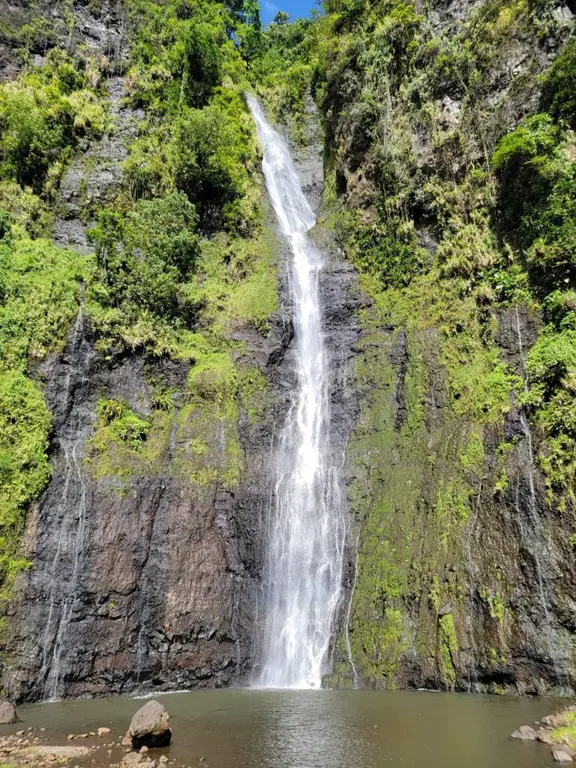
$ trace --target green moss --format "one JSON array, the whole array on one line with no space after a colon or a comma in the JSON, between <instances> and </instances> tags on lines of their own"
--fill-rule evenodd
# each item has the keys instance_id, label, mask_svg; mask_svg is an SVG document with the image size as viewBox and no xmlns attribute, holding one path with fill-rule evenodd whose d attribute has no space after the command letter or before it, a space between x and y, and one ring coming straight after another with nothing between
<instances>
[{"instance_id":1,"label":"green moss","mask_svg":"<svg viewBox=\"0 0 576 768\"><path fill-rule=\"evenodd\" d=\"M496 591L492 592L486 589L480 589L480 595L487 604L490 616L501 625L504 623L506 613L506 609L500 591Z\"/></svg>"},{"instance_id":2,"label":"green moss","mask_svg":"<svg viewBox=\"0 0 576 768\"><path fill-rule=\"evenodd\" d=\"M438 622L439 630L440 653L439 658L441 666L441 673L445 682L450 686L454 685L456 678L456 674L454 662L455 655L458 651L458 642L453 615L450 613L440 617Z\"/></svg>"},{"instance_id":3,"label":"green moss","mask_svg":"<svg viewBox=\"0 0 576 768\"><path fill-rule=\"evenodd\" d=\"M484 459L484 445L481 433L475 432L470 437L464 448L459 455L459 461L462 467L466 470L475 470L482 466Z\"/></svg>"},{"instance_id":4,"label":"green moss","mask_svg":"<svg viewBox=\"0 0 576 768\"><path fill-rule=\"evenodd\" d=\"M1 600L7 599L16 574L28 564L20 554L20 538L24 528L28 506L38 497L49 481L51 473L47 456L52 419L40 387L31 377L34 366L50 352L62 350L70 323L79 310L81 283L91 272L90 262L72 253L56 248L45 240L31 241L17 226L11 227L11 217L3 215L0 242L0 566Z\"/></svg>"},{"instance_id":5,"label":"green moss","mask_svg":"<svg viewBox=\"0 0 576 768\"><path fill-rule=\"evenodd\" d=\"M576 712L569 710L565 710L560 713L562 721L561 725L552 729L551 736L554 743L559 744L567 744L572 747L576 747Z\"/></svg>"},{"instance_id":6,"label":"green moss","mask_svg":"<svg viewBox=\"0 0 576 768\"><path fill-rule=\"evenodd\" d=\"M130 476L133 466L144 458L144 447L153 425L150 420L142 418L132 411L124 401L101 398L98 403L94 432L89 444L88 466L92 474L98 478L111 475L121 478Z\"/></svg>"}]
</instances>

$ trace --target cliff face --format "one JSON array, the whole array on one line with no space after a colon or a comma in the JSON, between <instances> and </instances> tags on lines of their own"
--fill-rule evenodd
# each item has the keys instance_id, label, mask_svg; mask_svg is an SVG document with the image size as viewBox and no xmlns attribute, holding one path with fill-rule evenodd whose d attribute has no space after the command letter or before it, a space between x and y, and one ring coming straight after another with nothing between
<instances>
[{"instance_id":1,"label":"cliff face","mask_svg":"<svg viewBox=\"0 0 576 768\"><path fill-rule=\"evenodd\" d=\"M98 337L83 298L63 352L50 355L36 372L54 420L49 451L53 480L28 515L23 554L32 565L17 580L9 611L8 663L4 678L7 693L17 701L134 691L223 686L248 680L258 656L260 595L266 513L270 505L273 445L296 387L291 300L284 244L268 230L266 270L278 274L278 310L267 318L265 330L237 323L226 332L239 389L231 394L219 388L212 398L212 381L203 384L209 391L191 401L189 380L198 365L196 361L151 357L142 350L98 350ZM145 113L125 105L125 78L113 74L106 84L114 130L76 155L61 180L53 229L54 242L90 257L93 249L86 236L92 213L115 199L123 185L123 163ZM355 415L355 397L350 388L352 345L358 334L354 313L358 305L353 268L332 250L320 287L326 309L327 347L333 361L333 448L337 463L344 463L345 447ZM322 150L318 120L310 104L309 141L297 161L310 203L318 207L322 192ZM267 228L275 228L273 214L266 208ZM136 437L138 428L148 430L143 442ZM119 423L127 425L127 435L117 431Z\"/></svg>"},{"instance_id":2,"label":"cliff face","mask_svg":"<svg viewBox=\"0 0 576 768\"><path fill-rule=\"evenodd\" d=\"M384 0L378 6L329 0L326 17L308 25L279 25L267 34L284 56L293 56L270 103L287 87L300 176L320 220L311 234L327 256L320 285L331 365L332 450L346 486L351 525L345 595L332 650L330 685L422 687L517 693L572 692L576 689L572 435L568 415L560 426L544 419L549 398L572 390L573 356L550 360L560 379L541 387L534 348L570 327L571 297L564 290L563 331L553 326L551 303L535 276L532 245L519 246L503 228L502 184L494 159L500 140L541 107L540 81L573 33L573 5L560 2L419 2ZM32 339L17 363L44 394L53 422L48 451L53 478L28 514L23 552L30 565L19 573L7 610L5 687L16 700L196 686L219 686L246 681L259 656L264 518L270 502L271 454L296 384L287 257L257 176L251 124L238 95L245 82L229 83L246 64L234 59L221 29L223 57L215 74L207 67L193 81L189 61L171 73L153 58L159 45L189 52L187 3L171 13L171 3L73 3L75 23L69 30L64 4L12 5L0 41L4 79L49 65L69 88L70 71L48 60L50 49L91 50L100 78L87 105L105 104L107 127L89 131L95 111L81 110L55 186L37 192L51 212L50 233L57 246L74 249L74 291L63 319L48 326L63 343ZM156 237L149 201L174 199L174 189L187 195L205 220L186 245L199 266L178 288L175 327L137 307L141 280L122 282L144 262L158 263L146 237L131 242L133 221ZM243 203L230 210L196 192L220 181L195 175L197 158L185 154L197 144L231 186L218 194ZM553 175L573 157L573 132L560 135L551 112L535 129L555 133ZM35 17L35 23L23 60L17 29ZM249 181L226 176L233 156ZM310 83L325 125L304 94ZM175 265L163 263L164 276L173 276ZM174 246L160 239L162 255ZM3 206L12 199L1 186Z\"/></svg>"},{"instance_id":3,"label":"cliff face","mask_svg":"<svg viewBox=\"0 0 576 768\"><path fill-rule=\"evenodd\" d=\"M336 3L322 77L317 86L327 122L327 146L340 221L335 224L343 246L361 273L361 284L375 302L360 314L363 335L356 347L355 387L360 397L360 413L349 445L349 498L358 538L357 562L348 584L349 604L337 639L337 665L331 684L379 687L422 687L518 693L574 692L576 677L573 640L575 589L572 514L546 473L549 435L526 403L530 399L527 360L545 322L535 292L502 292L498 284L508 269L521 269L522 255L497 255L509 233L499 233L490 160L499 139L540 106L539 79L574 28L572 12L566 4L450 3L387 3L385 17L355 16L350 6Z\"/></svg>"},{"instance_id":4,"label":"cliff face","mask_svg":"<svg viewBox=\"0 0 576 768\"><path fill-rule=\"evenodd\" d=\"M235 322L226 331L222 353L223 383L218 368L195 386L193 401L189 376L198 361L189 354L181 357L149 355L144 347L100 349L85 285L79 293L79 306L63 351L50 354L32 373L42 387L52 418L49 452L52 480L28 515L23 552L31 567L18 576L7 612L9 631L5 651L5 689L18 701L125 691L227 685L247 674L251 654L262 553L260 520L269 499L268 466L272 440L287 407L286 358L293 337L289 314L279 310L258 330L252 322ZM146 113L129 105L125 73L129 40L126 9L119 4L99 3L72 7L74 23L69 32L64 4L11 5L6 18L16 30L25 20L47 30L42 51L32 48L33 67L43 67L43 56L54 47L78 48L106 62L103 90L110 126L102 136L82 141L60 180L53 207L52 238L59 247L71 248L90 265L94 249L86 234L103 208L114 206L126 191L124 164ZM271 231L259 255L264 277L274 287L276 270L284 258ZM5 35L6 78L17 74L21 59L14 40ZM268 213L267 233L274 222Z\"/></svg>"},{"instance_id":5,"label":"cliff face","mask_svg":"<svg viewBox=\"0 0 576 768\"><path fill-rule=\"evenodd\" d=\"M251 424L247 412L240 412L238 424L203 417L184 405L187 365L168 362L152 367L136 356L105 364L94 352L89 323L80 315L63 356L44 364L47 401L54 415L51 483L29 517L24 549L33 566L22 577L15 595L10 669L6 688L18 701L148 689L166 690L197 685L225 686L245 673L250 654L261 550L258 530L259 518L268 500L267 465L276 411L257 424ZM153 412L151 376L173 389L175 404L152 439L156 442L149 457L137 456L96 471L90 461L98 397L121 400L142 416ZM267 340L245 330L243 362L267 371L267 362L283 352L283 326L279 319ZM231 442L239 439L239 481L226 482ZM209 463L221 480L198 482L199 463ZM195 444L199 439L205 443L205 461L196 459Z\"/></svg>"}]
</instances>

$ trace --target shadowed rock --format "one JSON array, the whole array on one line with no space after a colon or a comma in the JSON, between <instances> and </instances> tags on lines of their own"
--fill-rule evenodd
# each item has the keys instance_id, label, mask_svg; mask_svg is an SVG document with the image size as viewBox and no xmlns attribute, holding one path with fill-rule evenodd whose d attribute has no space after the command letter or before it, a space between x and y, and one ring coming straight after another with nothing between
<instances>
[{"instance_id":1,"label":"shadowed rock","mask_svg":"<svg viewBox=\"0 0 576 768\"><path fill-rule=\"evenodd\" d=\"M165 708L156 700L150 700L133 717L124 741L131 744L136 749L143 747L161 747L168 746L171 739L172 731L169 725L169 715Z\"/></svg>"},{"instance_id":2,"label":"shadowed rock","mask_svg":"<svg viewBox=\"0 0 576 768\"><path fill-rule=\"evenodd\" d=\"M16 711L14 707L10 702L5 701L0 703L0 724L10 724L14 723L18 721L18 717Z\"/></svg>"}]
</instances>

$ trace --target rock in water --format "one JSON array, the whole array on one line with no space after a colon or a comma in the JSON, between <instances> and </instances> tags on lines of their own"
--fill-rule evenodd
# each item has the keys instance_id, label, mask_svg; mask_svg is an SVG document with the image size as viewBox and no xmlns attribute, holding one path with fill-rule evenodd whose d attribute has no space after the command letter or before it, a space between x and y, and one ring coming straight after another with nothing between
<instances>
[{"instance_id":1,"label":"rock in water","mask_svg":"<svg viewBox=\"0 0 576 768\"><path fill-rule=\"evenodd\" d=\"M133 748L138 749L144 746L149 747L161 747L168 746L171 739L172 731L169 725L169 714L157 700L150 700L133 717L129 728L123 743L131 743Z\"/></svg>"},{"instance_id":2,"label":"rock in water","mask_svg":"<svg viewBox=\"0 0 576 768\"><path fill-rule=\"evenodd\" d=\"M18 718L15 709L13 705L7 701L0 702L0 724L9 724L17 722Z\"/></svg>"},{"instance_id":3,"label":"rock in water","mask_svg":"<svg viewBox=\"0 0 576 768\"><path fill-rule=\"evenodd\" d=\"M523 725L516 731L511 734L511 738L526 740L536 740L536 732L531 726Z\"/></svg>"},{"instance_id":4,"label":"rock in water","mask_svg":"<svg viewBox=\"0 0 576 768\"><path fill-rule=\"evenodd\" d=\"M552 754L555 761L559 763L563 763L572 762L573 760L572 756L563 748L559 747L552 750Z\"/></svg>"}]
</instances>

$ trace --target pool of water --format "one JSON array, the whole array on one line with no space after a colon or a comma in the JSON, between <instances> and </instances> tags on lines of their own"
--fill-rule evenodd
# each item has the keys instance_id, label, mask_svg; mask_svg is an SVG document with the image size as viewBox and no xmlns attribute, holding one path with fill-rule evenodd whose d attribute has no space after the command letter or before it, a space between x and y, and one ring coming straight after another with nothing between
<instances>
[{"instance_id":1,"label":"pool of water","mask_svg":"<svg viewBox=\"0 0 576 768\"><path fill-rule=\"evenodd\" d=\"M169 694L159 698L170 714L174 741L169 749L161 750L180 765L220 768L401 768L542 768L554 765L549 749L538 743L523 743L509 739L510 733L522 724L529 724L562 705L559 700L418 692L355 691L279 691L228 689ZM132 716L144 702L128 697L81 700L22 706L18 710L22 724L2 727L2 734L30 726L47 729L44 735L53 743L67 744L67 734L94 731L101 726L109 726L116 739L124 734ZM97 755L99 763L104 762L102 748ZM110 758L118 760L119 749Z\"/></svg>"}]
</instances>

